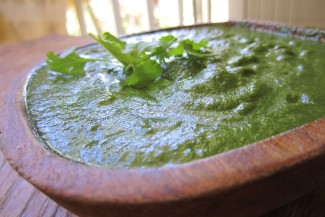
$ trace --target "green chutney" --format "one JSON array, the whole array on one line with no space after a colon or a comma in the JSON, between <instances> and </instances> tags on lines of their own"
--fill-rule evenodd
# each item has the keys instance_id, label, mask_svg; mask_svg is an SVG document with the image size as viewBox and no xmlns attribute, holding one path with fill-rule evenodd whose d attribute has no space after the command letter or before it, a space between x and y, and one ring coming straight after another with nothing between
<instances>
[{"instance_id":1,"label":"green chutney","mask_svg":"<svg viewBox=\"0 0 325 217\"><path fill-rule=\"evenodd\" d=\"M185 29L173 30L128 37L125 41L150 40L166 34L172 34L180 39L188 38L197 42L206 38L216 57L205 61L181 60L171 60L166 63L162 76L145 89L128 88L121 85L125 79L122 66L112 56L97 45L92 45L76 50L82 57L104 57L108 59L106 63L96 62L86 63L86 77L79 78L50 71L46 65L42 65L33 72L28 81L26 88L26 103L28 116L37 135L47 148L66 158L87 164L113 168L156 167L173 165L187 162L217 154L261 140L321 118L325 116L325 43L317 41L299 39L283 34L276 34L253 30L244 26L222 27L207 26Z\"/></svg>"}]
</instances>

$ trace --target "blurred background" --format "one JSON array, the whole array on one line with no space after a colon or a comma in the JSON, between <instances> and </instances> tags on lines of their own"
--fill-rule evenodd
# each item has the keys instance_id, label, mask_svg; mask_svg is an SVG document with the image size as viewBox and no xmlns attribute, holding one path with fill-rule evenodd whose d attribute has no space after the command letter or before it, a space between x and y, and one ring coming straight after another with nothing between
<instances>
[{"instance_id":1,"label":"blurred background","mask_svg":"<svg viewBox=\"0 0 325 217\"><path fill-rule=\"evenodd\" d=\"M106 31L120 35L134 33L168 27L210 22L222 22L230 20L243 20L268 21L295 26L301 26L316 27L325 29L325 0L0 0L0 46L30 40L54 33L59 34L75 36L87 35L88 32L99 33Z\"/></svg>"}]
</instances>

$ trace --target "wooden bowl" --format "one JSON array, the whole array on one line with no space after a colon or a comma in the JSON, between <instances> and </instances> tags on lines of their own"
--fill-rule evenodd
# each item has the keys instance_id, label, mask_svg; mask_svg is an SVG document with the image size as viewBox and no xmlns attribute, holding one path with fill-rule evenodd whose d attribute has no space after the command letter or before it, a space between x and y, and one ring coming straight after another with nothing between
<instances>
[{"instance_id":1,"label":"wooden bowl","mask_svg":"<svg viewBox=\"0 0 325 217\"><path fill-rule=\"evenodd\" d=\"M4 96L5 102L1 107L0 143L3 153L11 165L21 176L55 201L72 212L80 216L141 217L167 217L185 217L233 216L250 217L264 214L312 191L325 183L325 118L253 144L211 157L171 167L141 169L119 170L108 169L76 163L60 157L46 150L35 136L26 117L23 99L23 87L26 80L26 73L19 73L12 81ZM273 25L252 24L257 28L274 29ZM233 25L231 22L218 25ZM296 34L301 35L298 28Z\"/></svg>"}]
</instances>

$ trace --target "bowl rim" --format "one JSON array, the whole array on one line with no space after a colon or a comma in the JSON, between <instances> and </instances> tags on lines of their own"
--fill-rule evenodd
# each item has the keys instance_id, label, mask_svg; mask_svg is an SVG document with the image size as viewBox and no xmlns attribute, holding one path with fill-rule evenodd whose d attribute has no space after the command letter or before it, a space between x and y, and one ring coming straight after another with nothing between
<instances>
[{"instance_id":1,"label":"bowl rim","mask_svg":"<svg viewBox=\"0 0 325 217\"><path fill-rule=\"evenodd\" d=\"M281 171L300 165L307 160L325 156L325 118L320 119L289 131L279 134L261 141L206 158L170 167L122 169L111 169L77 163L56 155L45 148L34 134L25 111L25 105L22 93L27 79L25 76L19 80L8 96L9 101L12 111L6 111L7 119L13 122L6 125L0 135L0 145L5 157L11 165L21 176L46 194L59 197L63 196L69 200L80 201L88 201L92 203L103 203L108 201L117 204L141 204L166 202L198 197L214 193L223 192L269 177ZM250 27L267 31L275 31L284 27L270 24L251 22L242 22ZM183 28L191 28L201 26L226 25L236 25L241 22L227 22L219 24L204 24L158 30L130 35L134 36L138 35ZM306 28L288 27L284 26L290 30L290 34L299 37L307 37L302 34ZM325 36L321 36L320 40L325 41Z\"/></svg>"}]
</instances>

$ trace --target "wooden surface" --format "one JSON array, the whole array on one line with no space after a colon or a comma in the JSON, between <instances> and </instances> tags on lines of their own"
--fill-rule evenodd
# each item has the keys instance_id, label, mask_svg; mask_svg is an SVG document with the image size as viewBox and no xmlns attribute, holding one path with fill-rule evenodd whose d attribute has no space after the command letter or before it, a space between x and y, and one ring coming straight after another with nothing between
<instances>
[{"instance_id":1,"label":"wooden surface","mask_svg":"<svg viewBox=\"0 0 325 217\"><path fill-rule=\"evenodd\" d=\"M2 152L0 152L0 217L23 216L31 217L38 216L74 216L51 200L19 176L4 159ZM67 48L80 46L89 43L91 39L85 38L73 38L56 35L51 36L21 44L13 45L0 48L0 108L6 106L4 96L14 79L20 79L16 77L21 75L18 71L30 71L35 65L40 63L45 60L45 53L50 50L57 52ZM7 76L10 74L15 75L15 76Z\"/></svg>"},{"instance_id":2,"label":"wooden surface","mask_svg":"<svg viewBox=\"0 0 325 217\"><path fill-rule=\"evenodd\" d=\"M90 39L80 38L73 38L58 36L50 36L48 37L22 44L6 47L0 49L0 111L4 111L8 102L5 98L6 94L14 83L31 70L33 66L44 61L44 54L49 50L59 51L65 48L73 47L88 43ZM0 216L74 216L51 200L17 175L17 174L4 159L0 151ZM312 217L320 217L325 216L325 188L319 186L307 195L296 194L301 196L289 204L285 205L280 208L265 215L264 217L301 217L305 216ZM0 123L0 130L1 132L4 126L8 127L12 124L7 122L5 123ZM316 171L312 172L324 174L324 170ZM318 159L318 162L323 162L323 159ZM303 177L303 174L300 174L296 177ZM325 169L321 165L319 169ZM280 177L286 174L281 173ZM273 183L276 183L276 176ZM4 134L0 132L0 137ZM297 193L301 190L297 188ZM289 189L293 186L287 186ZM81 180L74 180L77 182Z\"/></svg>"}]
</instances>

